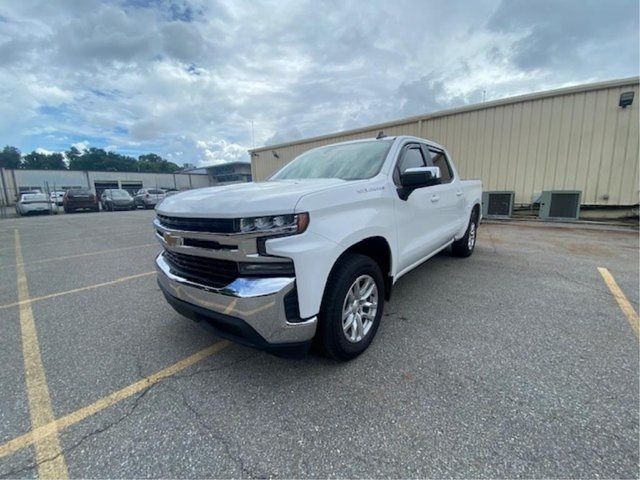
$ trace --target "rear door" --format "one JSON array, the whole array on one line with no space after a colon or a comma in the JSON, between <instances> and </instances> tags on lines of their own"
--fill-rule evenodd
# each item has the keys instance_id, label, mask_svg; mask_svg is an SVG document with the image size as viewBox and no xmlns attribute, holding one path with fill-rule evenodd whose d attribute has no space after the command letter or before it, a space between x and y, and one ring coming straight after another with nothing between
<instances>
[{"instance_id":1,"label":"rear door","mask_svg":"<svg viewBox=\"0 0 640 480\"><path fill-rule=\"evenodd\" d=\"M437 198L439 232L438 236L443 243L451 240L464 222L465 201L461 183L457 177L449 159L444 151L433 147L428 147L428 151L429 157L428 162L432 165L440 168L441 176L441 184L432 187L428 187Z\"/></svg>"},{"instance_id":2,"label":"rear door","mask_svg":"<svg viewBox=\"0 0 640 480\"><path fill-rule=\"evenodd\" d=\"M395 206L397 227L398 263L398 272L417 262L439 247L441 240L438 235L439 227L438 223L440 216L437 212L439 204L433 201L433 187L423 187L413 191L406 200L396 197ZM399 186L400 174L408 168L428 166L430 160L426 156L428 152L418 143L409 143L402 149L393 174L394 183Z\"/></svg>"}]
</instances>

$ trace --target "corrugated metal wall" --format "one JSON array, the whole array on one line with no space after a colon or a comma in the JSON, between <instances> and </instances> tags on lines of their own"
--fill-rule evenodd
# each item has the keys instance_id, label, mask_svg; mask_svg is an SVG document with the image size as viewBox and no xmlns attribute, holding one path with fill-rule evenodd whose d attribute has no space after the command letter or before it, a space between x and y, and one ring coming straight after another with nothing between
<instances>
[{"instance_id":1,"label":"corrugated metal wall","mask_svg":"<svg viewBox=\"0 0 640 480\"><path fill-rule=\"evenodd\" d=\"M482 178L485 190L515 190L518 204L529 204L534 195L544 190L558 189L581 190L583 205L634 205L638 203L638 183L640 148L638 78L581 86L517 97L452 110L296 142L255 149L252 154L252 173L255 180L262 180L286 163L308 149L341 141L375 136L382 128L387 135L412 135L433 140L445 146L452 155L462 178ZM618 106L620 93L635 91L633 106L623 109Z\"/></svg>"}]
</instances>

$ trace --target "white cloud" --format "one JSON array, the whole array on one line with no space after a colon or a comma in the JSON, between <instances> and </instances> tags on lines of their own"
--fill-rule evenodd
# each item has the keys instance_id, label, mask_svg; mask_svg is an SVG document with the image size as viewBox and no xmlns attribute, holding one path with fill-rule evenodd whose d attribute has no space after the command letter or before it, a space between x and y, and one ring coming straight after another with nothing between
<instances>
[{"instance_id":1,"label":"white cloud","mask_svg":"<svg viewBox=\"0 0 640 480\"><path fill-rule=\"evenodd\" d=\"M50 155L54 153L62 153L60 152L56 152L40 147L39 147L35 149L35 152L41 154Z\"/></svg>"},{"instance_id":2,"label":"white cloud","mask_svg":"<svg viewBox=\"0 0 640 480\"><path fill-rule=\"evenodd\" d=\"M246 147L236 144L230 143L222 139L215 140L202 140L196 141L196 147L203 157L202 165L213 165L223 163L230 161L246 161L247 151Z\"/></svg>"},{"instance_id":3,"label":"white cloud","mask_svg":"<svg viewBox=\"0 0 640 480\"><path fill-rule=\"evenodd\" d=\"M239 0L227 3L199 0L145 2L82 0L25 0L0 4L0 144L15 144L27 151L38 145L51 150L69 148L59 142L117 146L120 151L156 152L175 161L206 164L248 158L246 151L252 144L252 120L256 145L279 142L349 128L481 100L483 89L488 99L576 83L638 75L638 4L633 0L617 0L601 4L569 0L558 5L550 0L501 2L497 0L400 0L394 3L331 2L318 14L318 4L310 1L267 1Z\"/></svg>"},{"instance_id":4,"label":"white cloud","mask_svg":"<svg viewBox=\"0 0 640 480\"><path fill-rule=\"evenodd\" d=\"M89 142L87 141L83 141L81 142L77 142L72 144L71 146L76 148L78 151L83 152L84 152L89 149Z\"/></svg>"}]
</instances>

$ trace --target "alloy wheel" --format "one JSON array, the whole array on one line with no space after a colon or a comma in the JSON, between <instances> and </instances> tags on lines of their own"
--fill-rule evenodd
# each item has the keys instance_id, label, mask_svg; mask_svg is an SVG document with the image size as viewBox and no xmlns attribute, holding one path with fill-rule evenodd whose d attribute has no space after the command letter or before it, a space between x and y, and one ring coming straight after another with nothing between
<instances>
[{"instance_id":1,"label":"alloy wheel","mask_svg":"<svg viewBox=\"0 0 640 480\"><path fill-rule=\"evenodd\" d=\"M373 278L369 275L364 274L358 277L352 284L348 291L343 303L342 314L342 322L343 332L348 342L357 343L367 336L374 322L376 315L378 303L378 288Z\"/></svg>"}]
</instances>

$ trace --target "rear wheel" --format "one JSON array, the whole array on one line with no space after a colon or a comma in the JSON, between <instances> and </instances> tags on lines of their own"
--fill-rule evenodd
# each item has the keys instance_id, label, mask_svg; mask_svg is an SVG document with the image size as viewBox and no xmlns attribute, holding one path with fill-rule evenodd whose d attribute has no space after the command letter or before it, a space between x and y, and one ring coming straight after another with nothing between
<instances>
[{"instance_id":1,"label":"rear wheel","mask_svg":"<svg viewBox=\"0 0 640 480\"><path fill-rule=\"evenodd\" d=\"M472 254L475 247L477 236L477 228L478 218L477 211L473 211L469 224L464 236L452 244L452 252L454 256L463 257L468 257Z\"/></svg>"},{"instance_id":2,"label":"rear wheel","mask_svg":"<svg viewBox=\"0 0 640 480\"><path fill-rule=\"evenodd\" d=\"M332 358L343 361L353 359L367 349L376 334L383 311L384 287L383 277L378 264L369 257L358 254L346 254L334 269L329 277L321 309L318 335L318 339L326 355Z\"/></svg>"}]
</instances>

